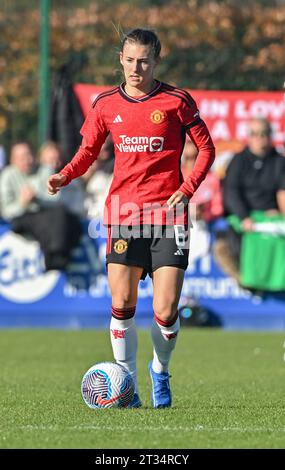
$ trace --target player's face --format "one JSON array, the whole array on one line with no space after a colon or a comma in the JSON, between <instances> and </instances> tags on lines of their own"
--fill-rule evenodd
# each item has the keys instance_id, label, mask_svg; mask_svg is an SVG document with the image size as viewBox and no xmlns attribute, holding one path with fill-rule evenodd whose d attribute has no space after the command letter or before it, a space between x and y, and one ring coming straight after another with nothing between
<instances>
[{"instance_id":1,"label":"player's face","mask_svg":"<svg viewBox=\"0 0 285 470\"><path fill-rule=\"evenodd\" d=\"M154 58L152 50L150 46L145 46L138 43L126 42L124 46L123 52L120 53L120 61L124 72L126 83L128 87L136 88L142 91L148 92L151 85L152 85L154 77L154 70L159 60Z\"/></svg>"}]
</instances>

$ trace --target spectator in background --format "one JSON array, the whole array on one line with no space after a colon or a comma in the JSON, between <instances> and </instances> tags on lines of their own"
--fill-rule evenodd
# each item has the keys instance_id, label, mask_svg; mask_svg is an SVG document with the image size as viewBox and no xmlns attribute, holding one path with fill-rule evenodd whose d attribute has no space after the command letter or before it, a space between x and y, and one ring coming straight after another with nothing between
<instances>
[{"instance_id":1,"label":"spectator in background","mask_svg":"<svg viewBox=\"0 0 285 470\"><path fill-rule=\"evenodd\" d=\"M106 198L113 179L114 161L114 144L109 136L102 147L98 158L84 176L84 177L87 182L86 188L87 194L85 205L89 219L96 218L103 220L104 207Z\"/></svg>"},{"instance_id":2,"label":"spectator in background","mask_svg":"<svg viewBox=\"0 0 285 470\"><path fill-rule=\"evenodd\" d=\"M58 202L62 204L72 213L80 217L84 217L86 213L84 206L85 196L86 194L83 181L80 178L73 181L54 197L48 194L45 187L46 181L50 175L60 170L64 164L60 147L54 141L47 141L40 147L38 154L38 159L39 167L37 173L37 194L48 204L54 204Z\"/></svg>"},{"instance_id":3,"label":"spectator in background","mask_svg":"<svg viewBox=\"0 0 285 470\"><path fill-rule=\"evenodd\" d=\"M272 145L271 138L271 129L270 124L266 119L261 118L250 121L249 128L248 146L241 152L235 156L229 165L225 179L224 194L225 209L230 214L234 214L241 218L244 230L251 230L252 226L252 222L250 218L250 212L254 210L259 210L285 214L285 160L276 150Z\"/></svg>"},{"instance_id":4,"label":"spectator in background","mask_svg":"<svg viewBox=\"0 0 285 470\"><path fill-rule=\"evenodd\" d=\"M3 169L1 176L1 184L0 188L1 192L2 212L3 218L7 220L12 220L19 216L23 215L25 211L35 212L37 208L37 204L35 201L34 179L35 165L34 158L29 144L25 142L20 142L12 146L10 160L10 164Z\"/></svg>"},{"instance_id":5,"label":"spectator in background","mask_svg":"<svg viewBox=\"0 0 285 470\"><path fill-rule=\"evenodd\" d=\"M11 228L14 232L25 235L30 235L38 241L44 254L46 269L64 269L68 262L71 249L78 244L81 232L81 227L76 217L68 212L62 204L56 203L51 204L44 198L42 198L39 188L38 176L35 171L35 160L30 145L26 142L20 142L12 146L11 151L10 164L1 172L0 193L2 204L2 215L5 220L11 223Z\"/></svg>"},{"instance_id":6,"label":"spectator in background","mask_svg":"<svg viewBox=\"0 0 285 470\"><path fill-rule=\"evenodd\" d=\"M220 182L217 176L210 170L205 179L201 184L191 199L191 204L196 204L196 218L209 223L223 215L223 203ZM192 141L188 139L185 144L182 156L182 164L181 168L184 180L187 178L192 171L198 154L198 150Z\"/></svg>"},{"instance_id":7,"label":"spectator in background","mask_svg":"<svg viewBox=\"0 0 285 470\"><path fill-rule=\"evenodd\" d=\"M6 155L4 147L1 144L0 147L0 172L6 164Z\"/></svg>"},{"instance_id":8,"label":"spectator in background","mask_svg":"<svg viewBox=\"0 0 285 470\"><path fill-rule=\"evenodd\" d=\"M6 164L6 154L3 146L0 145L0 174L1 172L1 171L4 167ZM1 207L2 203L0 198L0 221L2 217L2 212Z\"/></svg>"},{"instance_id":9,"label":"spectator in background","mask_svg":"<svg viewBox=\"0 0 285 470\"><path fill-rule=\"evenodd\" d=\"M270 124L266 119L257 118L251 120L249 124L248 144L244 150L234 156L228 167L224 183L224 205L227 215L236 215L241 221L242 231L249 231L253 229L252 211L263 211L266 215L285 214L285 160L272 145ZM241 236L230 227L225 240L220 240L220 245L217 252L217 260L224 270L238 279L239 275L239 268Z\"/></svg>"}]
</instances>

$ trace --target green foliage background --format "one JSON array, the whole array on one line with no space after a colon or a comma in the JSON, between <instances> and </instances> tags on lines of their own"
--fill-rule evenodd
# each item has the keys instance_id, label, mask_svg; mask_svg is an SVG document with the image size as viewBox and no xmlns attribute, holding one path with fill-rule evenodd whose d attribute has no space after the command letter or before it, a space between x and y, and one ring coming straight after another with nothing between
<instances>
[{"instance_id":1,"label":"green foliage background","mask_svg":"<svg viewBox=\"0 0 285 470\"><path fill-rule=\"evenodd\" d=\"M134 27L145 26L157 30L163 45L163 60L158 71L159 78L182 87L197 89L248 90L281 90L284 80L285 58L285 0L279 0L115 0L51 0L50 30L50 56L51 76L62 65L72 61L73 65L71 81L113 85L121 81L121 75L118 60L119 43L122 33ZM37 136L39 45L39 0L1 0L0 19L0 143L8 149L13 140L27 138L36 144Z\"/></svg>"}]
</instances>

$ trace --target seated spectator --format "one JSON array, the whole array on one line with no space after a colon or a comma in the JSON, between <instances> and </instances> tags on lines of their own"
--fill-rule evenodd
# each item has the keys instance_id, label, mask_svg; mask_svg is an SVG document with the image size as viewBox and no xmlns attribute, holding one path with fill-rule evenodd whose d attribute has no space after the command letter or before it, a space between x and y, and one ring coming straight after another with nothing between
<instances>
[{"instance_id":1,"label":"seated spectator","mask_svg":"<svg viewBox=\"0 0 285 470\"><path fill-rule=\"evenodd\" d=\"M11 151L10 164L1 172L0 189L0 193L2 204L2 217L11 224L11 228L14 232L25 235L30 235L38 241L44 254L46 269L64 269L69 261L69 256L72 248L78 244L81 232L81 227L77 217L69 213L65 207L61 204L48 204L46 198L41 195L37 187L39 187L35 170L35 160L31 148L27 142L20 142L12 146Z\"/></svg>"},{"instance_id":2,"label":"seated spectator","mask_svg":"<svg viewBox=\"0 0 285 470\"><path fill-rule=\"evenodd\" d=\"M208 223L223 215L223 205L220 182L217 176L211 171L209 171L205 179L201 184L195 193L190 202L196 205L196 218L201 219ZM181 168L184 180L186 179L193 169L198 152L197 148L191 140L187 140L182 155L182 164Z\"/></svg>"},{"instance_id":3,"label":"seated spectator","mask_svg":"<svg viewBox=\"0 0 285 470\"><path fill-rule=\"evenodd\" d=\"M0 145L0 173L6 164L6 154L3 146ZM2 217L1 208L1 198L0 200L0 222Z\"/></svg>"},{"instance_id":4,"label":"seated spectator","mask_svg":"<svg viewBox=\"0 0 285 470\"><path fill-rule=\"evenodd\" d=\"M46 141L41 147L38 153L39 167L37 173L37 177L38 187L37 194L49 204L54 204L55 202L59 202L65 206L70 212L80 217L84 217L86 213L84 206L85 197L86 193L83 181L81 178L75 179L67 186L62 188L62 190L53 196L49 195L46 189L46 182L50 175L60 170L64 164L60 147L54 141Z\"/></svg>"},{"instance_id":5,"label":"seated spectator","mask_svg":"<svg viewBox=\"0 0 285 470\"><path fill-rule=\"evenodd\" d=\"M0 145L0 171L6 164L6 154L3 146Z\"/></svg>"},{"instance_id":6,"label":"seated spectator","mask_svg":"<svg viewBox=\"0 0 285 470\"><path fill-rule=\"evenodd\" d=\"M87 212L88 218L97 218L101 220L103 219L104 207L105 203L113 177L114 161L114 147L111 139L109 136L102 147L100 153L97 159L87 172L87 183L86 187L87 195L85 204Z\"/></svg>"},{"instance_id":7,"label":"seated spectator","mask_svg":"<svg viewBox=\"0 0 285 470\"><path fill-rule=\"evenodd\" d=\"M271 128L269 123L266 119L260 118L252 120L249 124L248 144L244 150L234 156L228 167L224 183L224 205L227 215L235 216L239 219L242 233L254 230L254 222L253 218L254 211L262 211L265 216L277 216L281 214L285 215L285 160L271 144ZM221 240L217 255L218 260L225 271L229 273L227 263L229 262L231 271L235 267L235 277L239 280L240 247L243 235L231 228L228 232L226 240Z\"/></svg>"}]
</instances>

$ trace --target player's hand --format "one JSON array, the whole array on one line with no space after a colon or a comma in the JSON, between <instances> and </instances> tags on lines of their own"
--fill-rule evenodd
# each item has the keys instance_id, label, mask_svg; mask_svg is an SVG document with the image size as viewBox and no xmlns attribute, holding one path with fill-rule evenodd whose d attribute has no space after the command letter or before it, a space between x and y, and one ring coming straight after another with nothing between
<instances>
[{"instance_id":1,"label":"player's hand","mask_svg":"<svg viewBox=\"0 0 285 470\"><path fill-rule=\"evenodd\" d=\"M167 204L170 207L168 208L172 208L174 207L178 204L182 202L185 205L187 205L189 201L188 197L181 191L177 190L176 192L172 194L172 196L168 199Z\"/></svg>"},{"instance_id":2,"label":"player's hand","mask_svg":"<svg viewBox=\"0 0 285 470\"><path fill-rule=\"evenodd\" d=\"M48 192L51 196L52 195L56 194L59 190L64 184L66 182L67 178L66 176L59 173L49 176L51 177L48 179L47 186Z\"/></svg>"}]
</instances>

